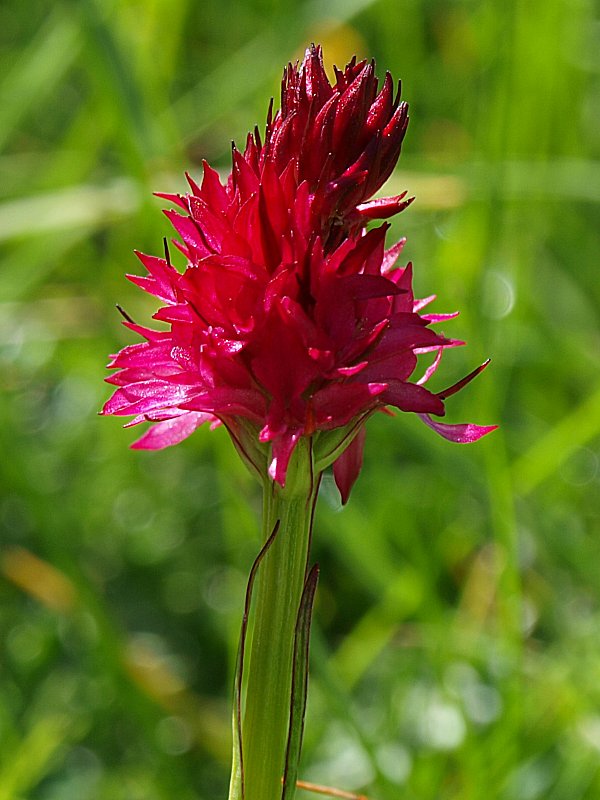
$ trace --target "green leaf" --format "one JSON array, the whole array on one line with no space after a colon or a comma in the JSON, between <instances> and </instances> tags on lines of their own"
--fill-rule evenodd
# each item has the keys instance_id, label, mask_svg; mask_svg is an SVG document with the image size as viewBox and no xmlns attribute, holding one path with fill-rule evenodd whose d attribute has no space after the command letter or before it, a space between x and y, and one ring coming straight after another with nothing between
<instances>
[{"instance_id":1,"label":"green leaf","mask_svg":"<svg viewBox=\"0 0 600 800\"><path fill-rule=\"evenodd\" d=\"M289 727L282 795L282 800L293 800L295 792L303 736L308 684L308 670L310 631L313 605L319 574L319 565L314 565L311 570L306 581L302 595L297 618L294 645L292 683Z\"/></svg>"},{"instance_id":2,"label":"green leaf","mask_svg":"<svg viewBox=\"0 0 600 800\"><path fill-rule=\"evenodd\" d=\"M232 724L233 730L233 745L232 766L229 795L229 800L243 800L245 795L244 786L243 751L242 734L242 693L245 647L252 596L252 592L257 572L261 562L276 538L279 528L279 522L277 522L271 534L259 552L253 564L248 578L236 665L234 688L234 698Z\"/></svg>"}]
</instances>

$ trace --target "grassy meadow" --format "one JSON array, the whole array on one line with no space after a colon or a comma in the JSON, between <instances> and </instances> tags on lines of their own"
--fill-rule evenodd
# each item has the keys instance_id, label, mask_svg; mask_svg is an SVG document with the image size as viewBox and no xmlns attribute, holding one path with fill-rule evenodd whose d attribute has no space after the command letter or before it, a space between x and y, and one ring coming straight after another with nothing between
<instances>
[{"instance_id":1,"label":"grassy meadow","mask_svg":"<svg viewBox=\"0 0 600 800\"><path fill-rule=\"evenodd\" d=\"M185 191L184 170L198 178L202 159L227 170L232 138L242 145L247 129L263 127L270 96L277 96L283 65L312 41L322 42L327 63L342 65L356 52L401 79L412 117L399 166L387 188L417 195L414 204L394 221L392 235L407 235L418 295L438 294L435 310L462 312L443 331L469 344L447 354L431 386L441 390L490 355L490 369L448 403L448 422L500 423L499 431L468 447L443 441L411 415L371 419L363 472L348 505L341 510L330 477L325 478L316 520L313 555L322 568L313 632L311 678L302 778L386 800L596 800L600 795L600 213L600 79L598 7L589 0L298 0L199 0L3 0L0 9L0 705L0 800L212 800L226 797L230 752L230 694L246 576L259 546L260 490L238 461L224 431L202 430L174 449L151 453L128 450L138 431L123 430L119 419L96 416L110 389L103 382L108 354L137 339L120 325L116 302L142 324L157 307L123 275L140 270L133 249L159 254L171 228L154 191Z\"/></svg>"}]
</instances>

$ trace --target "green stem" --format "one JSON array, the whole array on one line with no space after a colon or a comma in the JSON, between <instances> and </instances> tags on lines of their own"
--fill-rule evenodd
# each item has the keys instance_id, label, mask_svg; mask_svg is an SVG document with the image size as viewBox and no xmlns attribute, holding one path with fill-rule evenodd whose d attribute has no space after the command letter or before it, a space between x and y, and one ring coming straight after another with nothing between
<instances>
[{"instance_id":1,"label":"green stem","mask_svg":"<svg viewBox=\"0 0 600 800\"><path fill-rule=\"evenodd\" d=\"M311 440L303 437L296 447L288 469L285 489L269 480L265 482L263 532L265 542L279 522L277 535L261 563L255 586L254 624L248 663L245 709L242 727L244 782L244 800L280 800L289 720L294 638L297 616L306 576L314 507L318 490L319 476L314 476Z\"/></svg>"}]
</instances>

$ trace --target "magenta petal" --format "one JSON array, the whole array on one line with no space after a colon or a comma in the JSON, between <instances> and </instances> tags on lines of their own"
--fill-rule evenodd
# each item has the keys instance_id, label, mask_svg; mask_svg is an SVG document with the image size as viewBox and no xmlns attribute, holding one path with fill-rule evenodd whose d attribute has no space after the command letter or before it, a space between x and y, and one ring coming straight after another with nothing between
<instances>
[{"instance_id":1,"label":"magenta petal","mask_svg":"<svg viewBox=\"0 0 600 800\"><path fill-rule=\"evenodd\" d=\"M188 402L179 403L179 407L200 412L222 416L240 416L259 423L263 420L265 413L264 399L259 392L251 389L223 388L208 390L194 397Z\"/></svg>"},{"instance_id":2,"label":"magenta petal","mask_svg":"<svg viewBox=\"0 0 600 800\"><path fill-rule=\"evenodd\" d=\"M205 244L197 226L190 217L183 216L174 211L167 210L163 212L171 222L176 231L180 234L185 244L199 252L200 257L212 254Z\"/></svg>"},{"instance_id":3,"label":"magenta petal","mask_svg":"<svg viewBox=\"0 0 600 800\"><path fill-rule=\"evenodd\" d=\"M169 331L159 331L142 326L128 320L124 320L122 324L127 328L147 339L149 341L155 342L170 339L171 335Z\"/></svg>"},{"instance_id":4,"label":"magenta petal","mask_svg":"<svg viewBox=\"0 0 600 800\"><path fill-rule=\"evenodd\" d=\"M476 441L499 427L497 425L482 426L468 423L464 424L450 424L440 423L432 420L429 414L418 414L424 423L435 431L445 439L459 443L470 443Z\"/></svg>"},{"instance_id":5,"label":"magenta petal","mask_svg":"<svg viewBox=\"0 0 600 800\"><path fill-rule=\"evenodd\" d=\"M414 201L414 197L404 200L406 192L396 196L376 199L360 205L356 206L356 212L360 219L384 219L393 216L402 211L406 208Z\"/></svg>"},{"instance_id":6,"label":"magenta petal","mask_svg":"<svg viewBox=\"0 0 600 800\"><path fill-rule=\"evenodd\" d=\"M364 447L366 436L366 429L365 425L361 425L359 431L352 441L344 451L336 460L333 465L333 471L335 482L340 493L342 505L345 505L348 499L352 488L358 477L362 467Z\"/></svg>"},{"instance_id":7,"label":"magenta petal","mask_svg":"<svg viewBox=\"0 0 600 800\"><path fill-rule=\"evenodd\" d=\"M178 406L198 393L198 388L190 386L167 382L160 380L147 380L125 386L116 390L112 396L105 404L102 410L103 415L126 415L143 414L167 407Z\"/></svg>"},{"instance_id":8,"label":"magenta petal","mask_svg":"<svg viewBox=\"0 0 600 800\"><path fill-rule=\"evenodd\" d=\"M413 372L417 362L417 358L411 350L405 350L388 356L384 359L371 361L360 373L360 380L363 382L372 382L379 381L388 383L393 380L402 381L407 381Z\"/></svg>"},{"instance_id":9,"label":"magenta petal","mask_svg":"<svg viewBox=\"0 0 600 800\"><path fill-rule=\"evenodd\" d=\"M173 203L177 205L182 209L187 210L187 205L185 200L182 196L178 194L158 192L154 192L155 196Z\"/></svg>"},{"instance_id":10,"label":"magenta petal","mask_svg":"<svg viewBox=\"0 0 600 800\"><path fill-rule=\"evenodd\" d=\"M432 364L427 367L423 375L417 382L417 384L421 385L428 381L431 376L436 372L442 357L444 347L440 347L437 352L436 356Z\"/></svg>"},{"instance_id":11,"label":"magenta petal","mask_svg":"<svg viewBox=\"0 0 600 800\"><path fill-rule=\"evenodd\" d=\"M444 322L456 318L459 314L459 312L452 312L450 313L432 314L428 314L422 315L422 318L433 324L440 322Z\"/></svg>"},{"instance_id":12,"label":"magenta petal","mask_svg":"<svg viewBox=\"0 0 600 800\"><path fill-rule=\"evenodd\" d=\"M203 172L202 191L196 186L194 193L199 196L202 194L206 200L214 210L224 214L227 212L228 204L228 199L226 190L221 183L218 173L208 165L206 161L203 161Z\"/></svg>"},{"instance_id":13,"label":"magenta petal","mask_svg":"<svg viewBox=\"0 0 600 800\"><path fill-rule=\"evenodd\" d=\"M201 425L208 421L215 421L213 415L194 412L190 412L171 419L156 423L139 439L131 445L132 449L160 449L177 444L189 436Z\"/></svg>"},{"instance_id":14,"label":"magenta petal","mask_svg":"<svg viewBox=\"0 0 600 800\"><path fill-rule=\"evenodd\" d=\"M404 237L391 247L385 251L381 266L381 274L385 275L393 269L398 258L407 241Z\"/></svg>"},{"instance_id":15,"label":"magenta petal","mask_svg":"<svg viewBox=\"0 0 600 800\"><path fill-rule=\"evenodd\" d=\"M437 299L437 295L433 294L423 298L414 301L413 311L417 312L428 305L432 302Z\"/></svg>"},{"instance_id":16,"label":"magenta petal","mask_svg":"<svg viewBox=\"0 0 600 800\"><path fill-rule=\"evenodd\" d=\"M359 414L373 408L387 388L387 383L373 383L363 383L331 384L313 395L312 400L312 407L317 427L323 430L328 430L344 426Z\"/></svg>"},{"instance_id":17,"label":"magenta petal","mask_svg":"<svg viewBox=\"0 0 600 800\"><path fill-rule=\"evenodd\" d=\"M402 411L432 413L442 416L445 412L443 402L436 396L423 387L416 384L399 381L390 381L388 387L381 396L381 399L384 403L395 406Z\"/></svg>"},{"instance_id":18,"label":"magenta petal","mask_svg":"<svg viewBox=\"0 0 600 800\"><path fill-rule=\"evenodd\" d=\"M443 391L436 393L441 399L445 399L454 394L463 388L469 383L487 367L490 362L489 358L486 361L472 371L465 377Z\"/></svg>"},{"instance_id":19,"label":"magenta petal","mask_svg":"<svg viewBox=\"0 0 600 800\"><path fill-rule=\"evenodd\" d=\"M285 486L286 473L290 458L297 443L301 435L301 431L293 431L276 438L272 443L272 460L268 470L270 477L282 486Z\"/></svg>"}]
</instances>

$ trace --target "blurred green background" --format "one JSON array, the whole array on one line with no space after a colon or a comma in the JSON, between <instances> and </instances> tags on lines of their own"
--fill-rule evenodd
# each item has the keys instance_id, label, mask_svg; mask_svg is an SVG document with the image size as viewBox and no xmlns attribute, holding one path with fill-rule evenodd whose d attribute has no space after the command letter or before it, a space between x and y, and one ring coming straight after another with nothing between
<instances>
[{"instance_id":1,"label":"blurred green background","mask_svg":"<svg viewBox=\"0 0 600 800\"><path fill-rule=\"evenodd\" d=\"M282 67L311 41L323 42L327 63L344 64L355 51L402 79L412 118L393 190L405 188L418 199L394 224L393 234L406 235L420 296L438 292L437 310L462 310L446 331L469 345L446 356L433 388L442 388L491 355L488 372L448 403L448 421L500 422L502 429L472 447L443 442L411 415L371 420L363 475L343 511L327 478L316 521L314 556L323 566L312 648L312 676L302 777L366 793L374 800L593 800L600 797L600 358L598 265L600 177L600 18L592 0L335 0L328 2L141 0L3 0L0 10L0 339L3 395L0 407L0 800L210 800L226 796L229 754L229 694L246 575L258 547L258 489L239 464L223 431L202 431L176 448L152 454L127 450L136 433L95 415L110 391L103 383L107 354L136 339L119 324L116 301L141 323L155 310L150 299L123 278L139 268L132 249L158 254L171 230L152 191L185 190L183 170L198 176L202 157L226 170L232 137L242 144L247 129L263 124L269 97L277 93Z\"/></svg>"}]
</instances>

